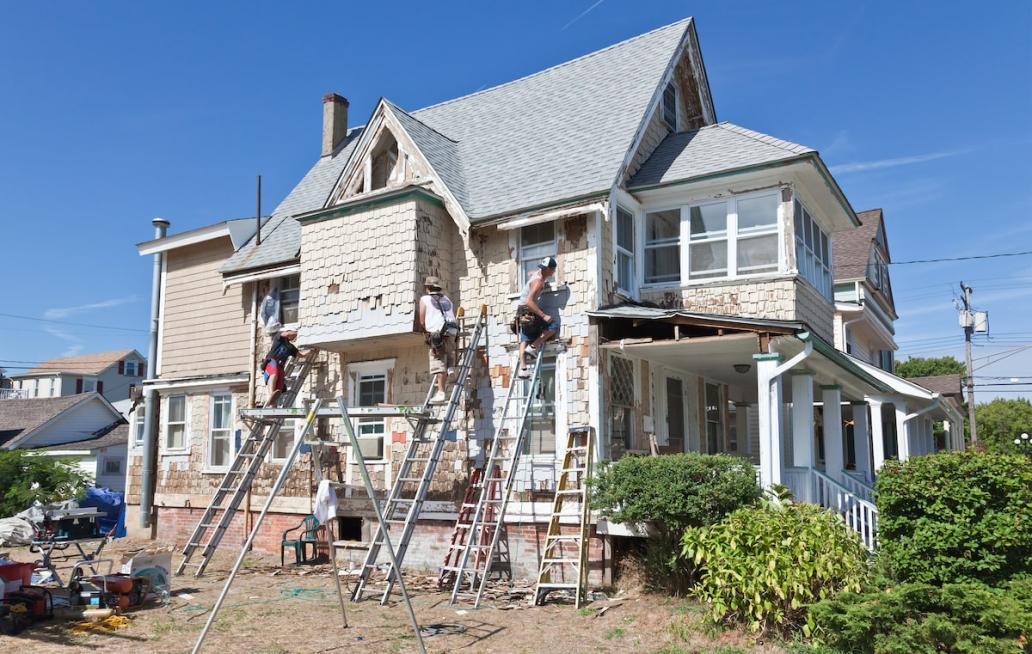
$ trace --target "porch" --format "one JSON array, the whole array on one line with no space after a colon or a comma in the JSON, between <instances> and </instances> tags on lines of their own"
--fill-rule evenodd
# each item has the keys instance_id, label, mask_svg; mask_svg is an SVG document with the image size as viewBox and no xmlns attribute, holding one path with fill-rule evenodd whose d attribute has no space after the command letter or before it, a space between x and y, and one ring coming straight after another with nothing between
<instances>
[{"instance_id":1,"label":"porch","mask_svg":"<svg viewBox=\"0 0 1032 654\"><path fill-rule=\"evenodd\" d=\"M962 424L954 408L934 393L840 352L798 322L745 319L624 305L589 313L599 327L602 354L600 376L608 413L602 417L602 456L617 459L625 453L720 452L751 459L763 487L786 485L798 501L817 503L838 511L873 548L877 517L871 484L887 457L903 459L936 451L933 424L942 420L947 427ZM957 447L961 434L946 431L945 447Z\"/></svg>"}]
</instances>

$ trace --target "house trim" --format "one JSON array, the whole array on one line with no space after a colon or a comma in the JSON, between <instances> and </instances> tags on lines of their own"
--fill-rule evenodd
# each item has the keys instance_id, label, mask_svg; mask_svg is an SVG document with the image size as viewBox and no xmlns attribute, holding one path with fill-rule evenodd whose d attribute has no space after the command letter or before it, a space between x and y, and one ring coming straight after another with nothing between
<instances>
[{"instance_id":1,"label":"house trim","mask_svg":"<svg viewBox=\"0 0 1032 654\"><path fill-rule=\"evenodd\" d=\"M138 255L144 256L156 254L183 247L223 237L230 237L235 250L247 242L256 231L256 222L254 218L229 220L158 239L154 239L137 244ZM267 217L263 217L263 223L267 221Z\"/></svg>"},{"instance_id":2,"label":"house trim","mask_svg":"<svg viewBox=\"0 0 1032 654\"><path fill-rule=\"evenodd\" d=\"M292 216L302 225L306 225L333 219L386 204L392 204L410 199L420 199L425 200L445 208L444 198L421 186L410 185L403 187L389 190L375 195L367 194L344 203Z\"/></svg>"},{"instance_id":3,"label":"house trim","mask_svg":"<svg viewBox=\"0 0 1032 654\"><path fill-rule=\"evenodd\" d=\"M223 288L235 285L277 278L301 273L301 266L300 261L287 265L251 272L240 273L231 275L224 275L223 280Z\"/></svg>"}]
</instances>

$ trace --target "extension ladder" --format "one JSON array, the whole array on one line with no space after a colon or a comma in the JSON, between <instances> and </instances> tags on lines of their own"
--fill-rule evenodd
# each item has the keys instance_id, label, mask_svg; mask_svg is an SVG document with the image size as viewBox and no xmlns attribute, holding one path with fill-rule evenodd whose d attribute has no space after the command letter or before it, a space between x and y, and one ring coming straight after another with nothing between
<instances>
[{"instance_id":1,"label":"extension ladder","mask_svg":"<svg viewBox=\"0 0 1032 654\"><path fill-rule=\"evenodd\" d=\"M456 521L455 531L453 548L462 550L458 565L441 567L441 578L450 573L455 576L450 601L454 606L459 596L464 582L468 577L470 589L477 588L473 605L478 609L498 544L499 536L506 508L524 446L529 413L539 385L544 346L537 353L529 379L519 380L515 374L523 362L517 361L503 407L500 420L492 441L490 453L485 460L483 468L484 472L473 489L478 499L469 522Z\"/></svg>"},{"instance_id":2,"label":"extension ladder","mask_svg":"<svg viewBox=\"0 0 1032 654\"><path fill-rule=\"evenodd\" d=\"M395 547L398 565L402 564L416 526L417 520L430 488L435 470L440 460L454 417L465 393L466 384L475 361L480 342L486 333L486 306L482 306L471 331L464 317L460 317L460 334L467 338L456 368L456 378L440 420L421 420L416 425L406 453L385 505L384 515L386 524L379 524L368 551L351 598L355 602L360 601L365 593L381 595L380 604L386 604L396 583L396 573L391 564L386 564L387 575L385 586L370 586L370 575L378 567L376 562L384 541L384 531L393 526L400 526L400 537ZM436 408L430 405L429 401L437 386L433 378L421 413L433 415ZM432 422L439 424L436 435L427 434L427 427Z\"/></svg>"},{"instance_id":3,"label":"extension ladder","mask_svg":"<svg viewBox=\"0 0 1032 654\"><path fill-rule=\"evenodd\" d=\"M281 429L284 418L260 418L252 425L247 437L241 444L232 463L222 479L218 488L191 534L183 551L183 559L176 571L176 575L181 575L188 566L196 567L194 577L200 577L206 568L263 463L266 455L274 443ZM294 358L284 369L286 389L275 399L277 407L292 407L310 370L316 356L316 351L312 349L306 356ZM190 561L200 547L202 560L196 562Z\"/></svg>"},{"instance_id":4,"label":"extension ladder","mask_svg":"<svg viewBox=\"0 0 1032 654\"><path fill-rule=\"evenodd\" d=\"M575 607L579 609L587 587L587 555L589 512L589 495L588 482L591 475L594 456L593 428L589 426L572 427L569 432L560 476L557 484L535 592L535 605L542 605L550 592L557 590L575 590ZM560 524L566 501L580 502L580 524L577 534L562 534ZM571 583L570 578L577 580Z\"/></svg>"}]
</instances>

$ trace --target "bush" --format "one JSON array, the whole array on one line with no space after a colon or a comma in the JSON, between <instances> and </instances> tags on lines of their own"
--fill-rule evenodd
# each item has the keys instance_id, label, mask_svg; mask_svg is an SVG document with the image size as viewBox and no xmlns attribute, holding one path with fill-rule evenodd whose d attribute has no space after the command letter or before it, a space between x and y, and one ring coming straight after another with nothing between
<instances>
[{"instance_id":1,"label":"bush","mask_svg":"<svg viewBox=\"0 0 1032 654\"><path fill-rule=\"evenodd\" d=\"M27 509L35 501L46 503L75 498L81 495L92 483L92 479L70 460L62 459L36 454L29 450L0 451L0 517L7 517Z\"/></svg>"},{"instance_id":2,"label":"bush","mask_svg":"<svg viewBox=\"0 0 1032 654\"><path fill-rule=\"evenodd\" d=\"M807 622L807 605L841 590L859 591L867 570L867 551L857 536L848 530L839 516L815 505L769 502L760 506L740 509L715 526L688 529L683 537L684 555L702 569L697 591L699 598L710 603L714 621L747 623L754 631L786 633L800 627L809 635L812 626Z\"/></svg>"},{"instance_id":3,"label":"bush","mask_svg":"<svg viewBox=\"0 0 1032 654\"><path fill-rule=\"evenodd\" d=\"M944 453L919 457L904 463L890 461L881 469L875 487L879 516L880 553L888 571L898 581L940 584L973 581L997 584L1032 571L1032 467L1023 456L990 454L969 451Z\"/></svg>"},{"instance_id":4,"label":"bush","mask_svg":"<svg viewBox=\"0 0 1032 654\"><path fill-rule=\"evenodd\" d=\"M681 594L691 582L691 572L682 558L680 538L687 527L712 524L736 509L756 502L760 496L754 469L748 461L731 456L688 453L655 457L626 456L614 463L605 463L593 480L593 505L605 516L618 523L649 523L653 528L653 534L646 543L642 560L647 586L652 589Z\"/></svg>"},{"instance_id":5,"label":"bush","mask_svg":"<svg viewBox=\"0 0 1032 654\"><path fill-rule=\"evenodd\" d=\"M1012 582L1008 588L998 589L972 582L939 586L919 583L908 583L885 589L874 589L861 593L842 593L834 598L816 603L810 610L819 640L842 651L870 654L1020 654L1027 651L1028 638L1032 635L1032 583L1025 580Z\"/></svg>"}]
</instances>

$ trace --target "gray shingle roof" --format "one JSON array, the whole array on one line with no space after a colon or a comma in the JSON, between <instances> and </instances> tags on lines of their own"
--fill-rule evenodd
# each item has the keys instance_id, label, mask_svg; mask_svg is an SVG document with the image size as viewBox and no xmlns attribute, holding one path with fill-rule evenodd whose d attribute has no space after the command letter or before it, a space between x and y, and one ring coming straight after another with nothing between
<instances>
[{"instance_id":1,"label":"gray shingle roof","mask_svg":"<svg viewBox=\"0 0 1032 654\"><path fill-rule=\"evenodd\" d=\"M43 451L54 450L95 450L118 445L124 445L128 443L129 425L124 421L114 423L83 439L30 449Z\"/></svg>"},{"instance_id":2,"label":"gray shingle roof","mask_svg":"<svg viewBox=\"0 0 1032 654\"><path fill-rule=\"evenodd\" d=\"M770 136L726 122L722 122L695 130L668 135L627 184L630 189L689 180L715 173L785 160L816 152L811 148Z\"/></svg>"},{"instance_id":3,"label":"gray shingle roof","mask_svg":"<svg viewBox=\"0 0 1032 654\"><path fill-rule=\"evenodd\" d=\"M21 434L30 432L68 408L84 400L85 395L73 395L51 398L12 399L0 401L0 447Z\"/></svg>"},{"instance_id":4,"label":"gray shingle roof","mask_svg":"<svg viewBox=\"0 0 1032 654\"><path fill-rule=\"evenodd\" d=\"M688 18L514 81L412 112L396 111L398 117L474 223L485 219L609 190L663 75L692 21ZM251 240L228 260L221 272L230 273L289 262L297 257L300 245L300 226L285 217L322 208L353 150L358 133L351 133L346 146L334 156L320 159L287 198L275 210L258 249Z\"/></svg>"},{"instance_id":5,"label":"gray shingle roof","mask_svg":"<svg viewBox=\"0 0 1032 654\"><path fill-rule=\"evenodd\" d=\"M882 209L874 209L856 213L862 224L852 229L839 231L832 234L832 245L834 272L835 281L863 278L867 275L867 269L872 245L877 236L882 217Z\"/></svg>"},{"instance_id":6,"label":"gray shingle roof","mask_svg":"<svg viewBox=\"0 0 1032 654\"><path fill-rule=\"evenodd\" d=\"M908 378L908 381L919 385L933 392L948 396L962 396L962 386L960 374L947 374L942 375Z\"/></svg>"}]
</instances>

